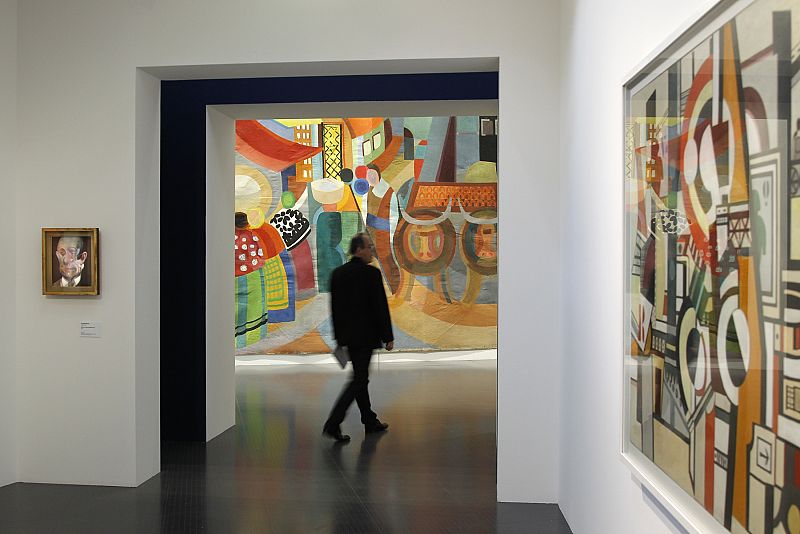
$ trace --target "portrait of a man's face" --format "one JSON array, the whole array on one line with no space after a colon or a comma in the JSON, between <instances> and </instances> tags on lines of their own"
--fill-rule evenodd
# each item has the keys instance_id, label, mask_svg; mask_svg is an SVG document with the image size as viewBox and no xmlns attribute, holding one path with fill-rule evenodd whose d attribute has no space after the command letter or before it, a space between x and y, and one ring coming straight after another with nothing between
<instances>
[{"instance_id":1,"label":"portrait of a man's face","mask_svg":"<svg viewBox=\"0 0 800 534\"><path fill-rule=\"evenodd\" d=\"M88 255L84 238L77 236L63 236L57 240L56 245L55 255L58 261L59 277L54 280L54 284L61 284L65 287L74 287L82 281L84 268Z\"/></svg>"},{"instance_id":2,"label":"portrait of a man's face","mask_svg":"<svg viewBox=\"0 0 800 534\"><path fill-rule=\"evenodd\" d=\"M43 229L43 293L55 295L98 295L97 278L97 256L98 234L96 229Z\"/></svg>"}]
</instances>

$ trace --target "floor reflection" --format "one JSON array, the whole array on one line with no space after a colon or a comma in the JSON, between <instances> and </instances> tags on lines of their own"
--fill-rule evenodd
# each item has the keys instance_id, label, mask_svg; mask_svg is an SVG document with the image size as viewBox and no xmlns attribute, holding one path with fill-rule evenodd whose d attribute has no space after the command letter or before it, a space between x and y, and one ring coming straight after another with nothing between
<instances>
[{"instance_id":1,"label":"floor reflection","mask_svg":"<svg viewBox=\"0 0 800 534\"><path fill-rule=\"evenodd\" d=\"M495 462L496 367L494 362L462 362L445 364L385 364L373 370L371 388L374 407L381 419L390 423L390 429L384 434L365 436L354 405L342 429L353 436L353 442L339 446L321 439L320 432L328 411L347 376L331 366L305 366L302 372L292 369L270 369L265 372L244 371L238 375L237 415L242 423L236 429L240 446L236 456L236 471L240 487L256 488L267 504L269 521L278 531L363 532L397 532L424 531L435 526L489 532L494 530L496 485Z\"/></svg>"},{"instance_id":2,"label":"floor reflection","mask_svg":"<svg viewBox=\"0 0 800 534\"><path fill-rule=\"evenodd\" d=\"M391 425L386 433L365 435L354 404L342 430L354 437L350 443L337 444L321 437L322 424L347 375L334 366L317 365L247 368L237 372L236 426L207 444L165 443L162 449L163 472L136 489L19 484L0 489L0 532L185 532L238 533L263 532L290 533L569 532L556 505L496 505L496 366L494 361L466 362L385 363L373 368L370 385L375 411Z\"/></svg>"}]
</instances>

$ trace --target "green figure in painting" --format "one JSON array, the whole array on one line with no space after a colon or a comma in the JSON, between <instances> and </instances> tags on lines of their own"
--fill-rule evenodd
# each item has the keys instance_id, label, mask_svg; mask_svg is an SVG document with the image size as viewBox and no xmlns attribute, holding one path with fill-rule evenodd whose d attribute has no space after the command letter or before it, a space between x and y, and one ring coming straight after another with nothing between
<instances>
[{"instance_id":1,"label":"green figure in painting","mask_svg":"<svg viewBox=\"0 0 800 534\"><path fill-rule=\"evenodd\" d=\"M242 348L267 337L268 308L267 303L264 249L257 234L251 230L248 221L247 215L242 212L235 212L235 242L234 247L235 267L235 348Z\"/></svg>"}]
</instances>

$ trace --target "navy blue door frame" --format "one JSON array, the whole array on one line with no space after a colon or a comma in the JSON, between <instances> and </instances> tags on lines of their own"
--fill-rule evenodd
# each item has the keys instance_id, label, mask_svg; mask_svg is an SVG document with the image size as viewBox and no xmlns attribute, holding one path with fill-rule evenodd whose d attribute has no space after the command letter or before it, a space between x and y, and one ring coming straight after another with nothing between
<instances>
[{"instance_id":1,"label":"navy blue door frame","mask_svg":"<svg viewBox=\"0 0 800 534\"><path fill-rule=\"evenodd\" d=\"M205 441L206 431L205 360L205 276L206 268L205 245L206 205L206 105L332 102L462 100L496 100L498 96L498 72L470 73L408 74L161 81L160 193L161 199L161 329L161 437L166 441ZM193 263L176 265L166 259L175 255L175 239L180 241L181 252L191 251ZM166 203L163 199L180 199L180 213L173 212L174 202Z\"/></svg>"}]
</instances>

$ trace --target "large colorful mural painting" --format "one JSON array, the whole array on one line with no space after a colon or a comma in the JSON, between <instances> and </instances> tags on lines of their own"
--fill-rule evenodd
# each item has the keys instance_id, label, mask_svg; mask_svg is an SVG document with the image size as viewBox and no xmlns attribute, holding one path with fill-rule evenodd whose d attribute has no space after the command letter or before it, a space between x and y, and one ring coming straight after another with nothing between
<instances>
[{"instance_id":1,"label":"large colorful mural painting","mask_svg":"<svg viewBox=\"0 0 800 534\"><path fill-rule=\"evenodd\" d=\"M497 207L497 116L444 116L243 120L236 123L235 201L237 222L234 241L236 326L235 339L237 354L323 353L332 350L333 342L329 312L329 281L332 270L347 261L346 251L352 235L367 231L375 246L375 266L381 270L394 324L397 350L479 349L496 347L497 317L498 212Z\"/></svg>"},{"instance_id":2,"label":"large colorful mural painting","mask_svg":"<svg viewBox=\"0 0 800 534\"><path fill-rule=\"evenodd\" d=\"M800 105L800 3L796 0L758 0L716 29L712 34L631 92L627 139L628 325L627 382L630 444L644 454L731 532L800 533Z\"/></svg>"}]
</instances>

